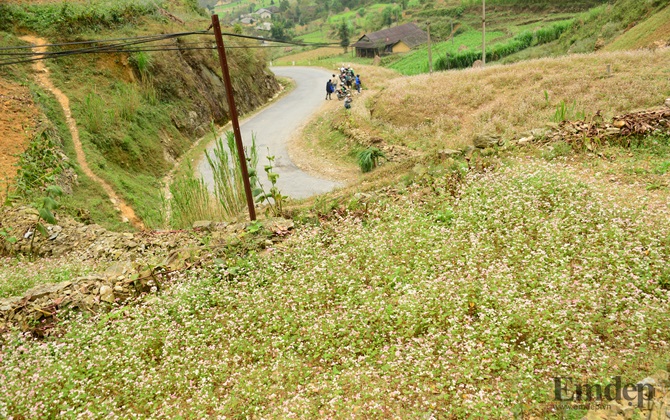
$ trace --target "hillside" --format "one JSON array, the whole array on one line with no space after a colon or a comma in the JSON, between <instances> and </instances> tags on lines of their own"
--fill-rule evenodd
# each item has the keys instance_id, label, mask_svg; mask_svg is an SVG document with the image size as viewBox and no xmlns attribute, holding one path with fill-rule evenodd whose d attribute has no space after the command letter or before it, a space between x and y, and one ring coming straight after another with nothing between
<instances>
[{"instance_id":1,"label":"hillside","mask_svg":"<svg viewBox=\"0 0 670 420\"><path fill-rule=\"evenodd\" d=\"M628 0L619 0L604 4L600 1L538 2L512 1L487 1L487 61L509 63L529 59L573 53L591 52L602 49L610 51L640 48L654 48L668 43L667 28L667 1L640 2ZM414 2L389 4L381 3L367 3L345 12L333 13L295 27L295 38L310 42L340 42L337 29L344 21L349 27L352 43L365 33L408 22L415 22L423 29L430 20L433 44L432 49L434 68L440 70L469 67L482 56L481 2L427 1L420 4ZM276 53L275 61L284 64L318 64L330 67L333 63L350 61L362 64L372 64L372 59L359 59L329 46L309 52ZM385 56L380 65L394 69L405 75L428 73L428 48L424 45L409 52ZM380 17L389 15L393 10L392 19L385 23Z\"/></svg>"},{"instance_id":2,"label":"hillside","mask_svg":"<svg viewBox=\"0 0 670 420\"><path fill-rule=\"evenodd\" d=\"M351 62L364 81L349 110L339 100L323 101L317 115L292 141L294 163L353 177L346 187L309 199L259 207L260 221L198 220L192 228L117 232L61 213L46 235L34 233L47 202L36 195L28 206L16 201L0 212L0 328L0 418L232 418L603 419L665 418L670 398L670 47L627 49L663 36L667 6L661 1L618 0L575 16L571 28L555 41L525 50L526 55L561 55L411 76L343 56L316 58L323 50L306 51L285 60L316 62L331 69ZM172 43L179 51L152 52L149 57L87 56L47 61L49 72L34 73L30 65L0 67L0 110L27 117L25 124L0 125L0 134L25 132L35 149L22 157L22 168L38 168L40 176L53 177L43 164L62 161L61 149L76 163L66 119L52 95L37 82L50 73L56 86L71 98L84 146L96 172L122 192L146 188L124 198L151 201L148 185L171 166L164 150L186 150L208 118L225 117L225 111L199 99L211 86L203 83L217 73L205 52L182 48ZM203 20L183 5L161 3L171 16L194 19L183 28L154 8L113 31L143 34L203 28ZM259 78L274 86L263 58L240 48L234 54L238 86ZM119 140L110 130L153 138L159 126L174 141L154 148L101 147ZM494 8L542 14L555 11L553 1L491 0ZM0 35L1 45L18 45L33 20ZM476 7L479 2L407 2L407 6ZM82 198L83 169L72 163L79 180L71 197L93 200L94 186ZM602 37L604 46L596 51L566 54L569 48L594 48ZM368 172L363 172L364 156L378 156ZM203 186L187 176L179 186L189 185ZM248 99L251 109L265 91ZM369 4L342 0L340 6ZM47 31L35 35L60 39Z\"/></svg>"},{"instance_id":3,"label":"hillside","mask_svg":"<svg viewBox=\"0 0 670 420\"><path fill-rule=\"evenodd\" d=\"M155 50L138 48L138 52L76 55L65 55L73 46L52 47L51 52L64 55L58 59L46 61L50 79L69 101L73 119L76 123L86 159L94 175L104 180L133 209L144 225L151 227L163 226L161 187L162 180L182 154L198 139L210 131L210 122L222 125L229 120L218 58L210 51L190 47L211 45L212 36L195 34L188 37L162 40ZM0 42L2 46L27 45L17 34L31 33L48 42L62 44L71 41L124 38L207 29L209 21L199 8L188 2L131 2L102 0L97 2L33 2L0 4ZM55 97L37 82L29 64L0 67L0 76L8 86L27 85L31 92L28 102L40 108L42 117L27 129L35 134L33 139L19 139L27 148L29 140L34 141L23 161L38 162L44 153L55 154L65 153L69 159L66 163L56 161L34 166L19 175L17 193L28 201L45 185L45 179L60 183L69 192L62 202L70 215L85 214L89 221L117 228L123 227L122 221L105 198L107 194L80 167L62 109ZM235 48L229 53L233 74L233 84L240 112L246 113L262 105L278 91L278 85L269 71L263 53L253 49ZM244 42L231 40L229 45L244 46Z\"/></svg>"}]
</instances>

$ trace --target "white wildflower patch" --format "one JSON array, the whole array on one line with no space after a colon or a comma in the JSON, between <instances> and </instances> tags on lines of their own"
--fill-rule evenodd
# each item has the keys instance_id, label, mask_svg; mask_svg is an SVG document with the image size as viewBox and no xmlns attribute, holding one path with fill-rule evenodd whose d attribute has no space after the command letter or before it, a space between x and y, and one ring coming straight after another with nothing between
<instances>
[{"instance_id":1,"label":"white wildflower patch","mask_svg":"<svg viewBox=\"0 0 670 420\"><path fill-rule=\"evenodd\" d=\"M317 228L301 228L270 256L251 256L231 264L193 271L149 303L120 309L89 321L69 320L65 336L35 343L17 333L6 339L0 351L0 416L122 418L227 417L290 418L362 417L509 418L516 413L536 409L553 398L553 377L566 375L590 379L633 374L669 351L667 259L670 254L670 230L667 219L641 224L638 212L615 204L602 191L583 183L558 164L540 161L468 177L456 198L416 185L392 197L378 197L364 217L353 215L322 222Z\"/></svg>"}]
</instances>

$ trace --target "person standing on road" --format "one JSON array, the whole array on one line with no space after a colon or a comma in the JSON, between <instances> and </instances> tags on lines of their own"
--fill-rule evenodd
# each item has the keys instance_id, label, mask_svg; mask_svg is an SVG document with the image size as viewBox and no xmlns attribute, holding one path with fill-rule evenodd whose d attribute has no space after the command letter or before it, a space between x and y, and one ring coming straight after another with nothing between
<instances>
[{"instance_id":1,"label":"person standing on road","mask_svg":"<svg viewBox=\"0 0 670 420\"><path fill-rule=\"evenodd\" d=\"M333 86L334 90L337 90L339 81L339 77L334 74L333 73L331 80L331 82Z\"/></svg>"},{"instance_id":2,"label":"person standing on road","mask_svg":"<svg viewBox=\"0 0 670 420\"><path fill-rule=\"evenodd\" d=\"M356 89L359 94L361 93L361 86L360 75L356 75L355 78L355 85Z\"/></svg>"},{"instance_id":3,"label":"person standing on road","mask_svg":"<svg viewBox=\"0 0 670 420\"><path fill-rule=\"evenodd\" d=\"M332 100L331 95L334 90L334 87L330 79L327 81L326 90L326 100Z\"/></svg>"}]
</instances>

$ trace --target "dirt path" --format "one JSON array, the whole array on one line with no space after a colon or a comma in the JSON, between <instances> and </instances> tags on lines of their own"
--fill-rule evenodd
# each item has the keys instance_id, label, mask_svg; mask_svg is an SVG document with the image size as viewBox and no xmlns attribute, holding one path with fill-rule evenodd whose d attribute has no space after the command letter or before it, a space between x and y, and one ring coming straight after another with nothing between
<instances>
[{"instance_id":1,"label":"dirt path","mask_svg":"<svg viewBox=\"0 0 670 420\"><path fill-rule=\"evenodd\" d=\"M72 136L78 164L86 175L101 186L107 194L115 208L120 212L124 221L128 221L134 226L139 229L144 229L143 223L136 215L131 207L122 200L108 183L94 173L90 168L86 160L79 134L76 122L72 116L68 97L54 85L49 76L49 72L43 61L34 61L33 66L38 82L42 87L52 92L59 102L64 111L67 123ZM22 39L35 45L39 45L48 44L48 41L34 36L23 36ZM46 52L47 48L36 46L32 49L38 53Z\"/></svg>"}]
</instances>

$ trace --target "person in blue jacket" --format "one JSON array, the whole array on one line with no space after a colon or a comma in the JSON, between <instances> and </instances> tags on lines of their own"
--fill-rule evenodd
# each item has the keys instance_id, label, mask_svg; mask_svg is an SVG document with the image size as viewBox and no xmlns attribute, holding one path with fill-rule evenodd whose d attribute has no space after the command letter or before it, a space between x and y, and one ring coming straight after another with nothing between
<instances>
[{"instance_id":1,"label":"person in blue jacket","mask_svg":"<svg viewBox=\"0 0 670 420\"><path fill-rule=\"evenodd\" d=\"M328 100L332 99L331 96L331 95L334 91L335 90L331 80L330 79L327 81L326 90L326 98L324 99Z\"/></svg>"}]
</instances>

